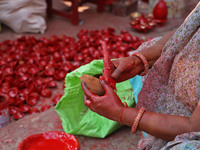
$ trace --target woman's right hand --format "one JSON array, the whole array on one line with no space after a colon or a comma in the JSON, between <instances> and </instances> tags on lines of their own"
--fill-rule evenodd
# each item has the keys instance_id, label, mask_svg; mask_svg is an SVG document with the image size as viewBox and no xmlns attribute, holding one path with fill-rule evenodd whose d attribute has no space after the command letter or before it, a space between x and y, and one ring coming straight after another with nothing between
<instances>
[{"instance_id":1,"label":"woman's right hand","mask_svg":"<svg viewBox=\"0 0 200 150\"><path fill-rule=\"evenodd\" d=\"M137 75L138 74L142 73L144 69L144 65L141 59L136 56L128 56L130 57L120 58L112 61L112 62L115 67L111 76L116 82L121 82L131 78Z\"/></svg>"}]
</instances>

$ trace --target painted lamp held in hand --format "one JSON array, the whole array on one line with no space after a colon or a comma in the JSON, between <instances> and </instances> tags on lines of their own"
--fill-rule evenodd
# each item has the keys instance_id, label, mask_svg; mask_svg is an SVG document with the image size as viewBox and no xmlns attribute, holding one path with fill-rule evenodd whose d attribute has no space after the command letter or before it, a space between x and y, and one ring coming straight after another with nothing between
<instances>
[{"instance_id":1,"label":"painted lamp held in hand","mask_svg":"<svg viewBox=\"0 0 200 150\"><path fill-rule=\"evenodd\" d=\"M155 6L153 10L153 12L154 18L157 23L163 23L167 21L168 10L167 5L164 0L159 0L159 1Z\"/></svg>"}]
</instances>

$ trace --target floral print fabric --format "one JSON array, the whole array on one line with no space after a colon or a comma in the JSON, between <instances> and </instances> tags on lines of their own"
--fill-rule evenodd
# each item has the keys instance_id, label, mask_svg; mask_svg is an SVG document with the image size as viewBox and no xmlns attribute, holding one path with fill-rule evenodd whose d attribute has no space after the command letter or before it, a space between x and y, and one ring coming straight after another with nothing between
<instances>
[{"instance_id":1,"label":"floral print fabric","mask_svg":"<svg viewBox=\"0 0 200 150\"><path fill-rule=\"evenodd\" d=\"M200 5L198 4L197 6L180 27L176 31L169 41L166 44L162 51L161 57L158 59L149 72L145 77L142 89L138 96L138 101L137 108L146 107L150 111L167 114L190 117L197 105L200 98L200 28L199 30L200 22ZM169 142L157 138L150 135L148 135L143 139L139 141L138 145L138 149L157 150L164 149L162 150L183 149L188 147L191 149L195 149L199 148L200 144L200 132L195 132L191 133L187 133L177 136L174 141Z\"/></svg>"}]
</instances>

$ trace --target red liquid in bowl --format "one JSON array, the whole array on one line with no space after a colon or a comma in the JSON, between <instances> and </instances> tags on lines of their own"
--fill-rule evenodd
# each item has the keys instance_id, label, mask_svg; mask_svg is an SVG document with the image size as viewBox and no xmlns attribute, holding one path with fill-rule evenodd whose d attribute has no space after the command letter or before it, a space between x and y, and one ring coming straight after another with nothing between
<instances>
[{"instance_id":1,"label":"red liquid in bowl","mask_svg":"<svg viewBox=\"0 0 200 150\"><path fill-rule=\"evenodd\" d=\"M29 142L31 143L26 143L28 144L24 145L23 150L57 150L55 149L62 150L67 150L69 149L67 145L66 147L66 144L61 142L57 140L42 140L39 139L35 140Z\"/></svg>"},{"instance_id":2,"label":"red liquid in bowl","mask_svg":"<svg viewBox=\"0 0 200 150\"><path fill-rule=\"evenodd\" d=\"M72 134L67 134L63 132L60 132L53 131L49 132L40 134L33 135L28 137L19 144L18 150L78 150L79 148L79 144L75 136L71 135Z\"/></svg>"}]
</instances>

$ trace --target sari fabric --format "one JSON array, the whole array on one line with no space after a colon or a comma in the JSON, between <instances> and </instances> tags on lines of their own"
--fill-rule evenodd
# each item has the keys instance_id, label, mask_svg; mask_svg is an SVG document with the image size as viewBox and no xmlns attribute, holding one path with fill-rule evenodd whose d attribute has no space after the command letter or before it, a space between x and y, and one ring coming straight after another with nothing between
<instances>
[{"instance_id":1,"label":"sari fabric","mask_svg":"<svg viewBox=\"0 0 200 150\"><path fill-rule=\"evenodd\" d=\"M149 111L165 114L175 115L182 116L190 117L197 105L200 98L200 28L199 30L200 22L200 2L196 7L186 19L183 23L176 31L163 48L162 53L160 57L155 63L144 78L143 87L138 95L138 99L137 108L145 107ZM187 144L194 149L200 148L200 132L194 132L192 133L186 133L178 136L171 142L156 138L148 134L145 138L140 140L138 144L138 149L156 150L165 149L179 149L182 145L181 149L185 149L182 147L187 147ZM145 48L145 44L138 48L141 49Z\"/></svg>"}]
</instances>

